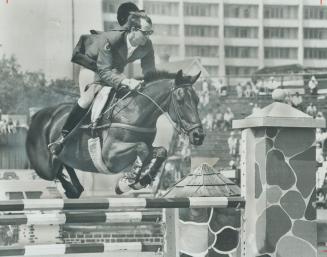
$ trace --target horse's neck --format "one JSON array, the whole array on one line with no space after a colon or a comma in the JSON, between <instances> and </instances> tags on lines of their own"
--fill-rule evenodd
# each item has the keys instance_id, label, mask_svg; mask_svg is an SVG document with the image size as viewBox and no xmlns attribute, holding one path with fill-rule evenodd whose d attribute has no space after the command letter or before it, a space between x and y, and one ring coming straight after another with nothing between
<instances>
[{"instance_id":1,"label":"horse's neck","mask_svg":"<svg viewBox=\"0 0 327 257\"><path fill-rule=\"evenodd\" d=\"M142 111L139 118L139 123L147 127L155 127L157 120L163 113L163 112L167 112L168 108L168 104L170 99L170 91L171 85L170 80L166 79L162 80L153 82L142 92L145 95L139 95L138 98L139 101L137 101ZM149 99L150 97L154 102ZM149 98L145 97L148 96Z\"/></svg>"},{"instance_id":2,"label":"horse's neck","mask_svg":"<svg viewBox=\"0 0 327 257\"><path fill-rule=\"evenodd\" d=\"M171 85L169 80L163 79L165 80L156 81L152 82L148 85L137 95L131 99L130 97L126 98L118 108L115 108L113 122L117 122L136 126L141 127L155 127L157 120L162 113L167 111L168 104L170 97L170 91ZM160 107L160 108L156 106L157 103ZM151 102L150 97L152 100ZM156 104L152 103L155 102Z\"/></svg>"}]
</instances>

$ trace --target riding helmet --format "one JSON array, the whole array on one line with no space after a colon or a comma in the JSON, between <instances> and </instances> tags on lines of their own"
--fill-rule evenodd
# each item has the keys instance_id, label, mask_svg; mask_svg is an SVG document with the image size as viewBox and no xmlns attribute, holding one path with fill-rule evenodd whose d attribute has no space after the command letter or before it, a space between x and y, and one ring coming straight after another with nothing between
<instances>
[{"instance_id":1,"label":"riding helmet","mask_svg":"<svg viewBox=\"0 0 327 257\"><path fill-rule=\"evenodd\" d=\"M122 26L127 22L130 12L136 12L140 11L136 5L132 2L124 2L126 3L122 3L118 8L117 13L117 20L120 26Z\"/></svg>"}]
</instances>

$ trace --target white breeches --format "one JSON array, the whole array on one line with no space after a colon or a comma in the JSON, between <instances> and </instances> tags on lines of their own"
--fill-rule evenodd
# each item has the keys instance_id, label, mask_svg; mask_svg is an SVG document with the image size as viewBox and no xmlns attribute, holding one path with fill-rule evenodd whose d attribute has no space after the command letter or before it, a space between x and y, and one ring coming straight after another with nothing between
<instances>
[{"instance_id":1,"label":"white breeches","mask_svg":"<svg viewBox=\"0 0 327 257\"><path fill-rule=\"evenodd\" d=\"M96 75L94 72L84 68L81 68L79 75L79 79L80 97L78 100L78 103L82 108L87 109L91 104L95 96L99 91L102 87L100 84L95 84L96 79Z\"/></svg>"}]
</instances>

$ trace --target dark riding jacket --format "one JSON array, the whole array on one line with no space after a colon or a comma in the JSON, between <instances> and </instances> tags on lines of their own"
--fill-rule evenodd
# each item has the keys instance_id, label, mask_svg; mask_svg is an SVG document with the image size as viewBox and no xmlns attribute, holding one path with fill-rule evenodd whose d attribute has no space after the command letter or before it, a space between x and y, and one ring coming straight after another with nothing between
<instances>
[{"instance_id":1,"label":"dark riding jacket","mask_svg":"<svg viewBox=\"0 0 327 257\"><path fill-rule=\"evenodd\" d=\"M127 77L123 73L124 69L127 64L139 59L141 62L142 71L144 75L148 72L155 70L155 65L154 52L152 43L149 39L144 46L138 46L129 58L127 57L128 53L126 40L127 32L125 31L110 31L108 32L99 33L91 35L82 35L73 53L72 62L79 64L97 73L102 81L107 85L116 88L120 87L121 81Z\"/></svg>"}]
</instances>

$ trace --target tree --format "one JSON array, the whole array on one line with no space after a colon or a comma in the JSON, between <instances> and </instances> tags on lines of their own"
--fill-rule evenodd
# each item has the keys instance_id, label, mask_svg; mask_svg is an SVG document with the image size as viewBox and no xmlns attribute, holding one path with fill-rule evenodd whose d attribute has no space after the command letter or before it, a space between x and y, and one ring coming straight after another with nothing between
<instances>
[{"instance_id":1,"label":"tree","mask_svg":"<svg viewBox=\"0 0 327 257\"><path fill-rule=\"evenodd\" d=\"M7 58L4 55L0 61L0 109L2 109L3 113L11 113L28 114L29 107L37 107L42 108L64 102L70 102L75 101L78 95L78 88L74 85L73 81L65 78L49 81L51 82L46 81L45 74L42 72L35 72L23 71L14 56Z\"/></svg>"}]
</instances>

